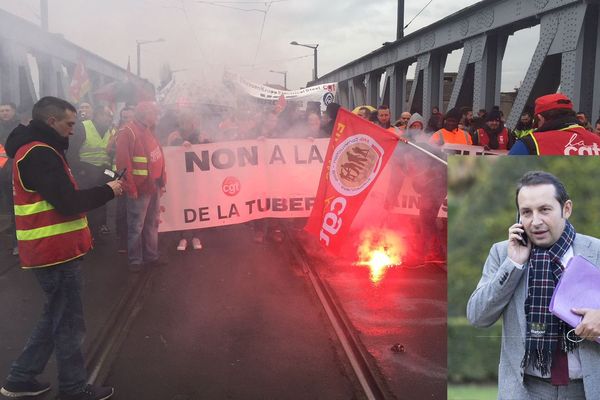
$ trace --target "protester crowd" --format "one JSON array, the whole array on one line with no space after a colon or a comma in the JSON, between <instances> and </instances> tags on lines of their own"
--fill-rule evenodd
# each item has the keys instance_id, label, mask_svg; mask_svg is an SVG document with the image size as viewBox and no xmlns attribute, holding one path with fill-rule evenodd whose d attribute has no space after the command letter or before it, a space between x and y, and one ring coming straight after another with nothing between
<instances>
[{"instance_id":1,"label":"protester crowd","mask_svg":"<svg viewBox=\"0 0 600 400\"><path fill-rule=\"evenodd\" d=\"M112 237L106 204L115 197L117 252L127 254L129 270L135 272L162 264L158 247L158 231L161 196L168 186L163 146L189 146L213 142L275 138L293 138L311 140L331 137L340 105L331 102L322 113L320 103L309 103L304 111L297 103L280 101L276 104L240 103L238 108L211 113L184 106L161 108L154 103L122 104L116 109L103 104L78 103L77 108L58 98L44 97L30 110L18 110L14 103L0 102L0 210L11 219L7 221L13 256L19 256L25 269L59 264L69 265L90 249L92 242L100 246ZM475 113L469 108L454 108L443 114L434 106L428 122L418 113L405 111L392 123L392 112L387 105L357 107L353 112L359 117L387 130L410 148L398 145L390 162L392 171L384 203L385 210L390 211L399 206L398 195L405 179L411 177L414 189L421 197L416 231L423 237L415 242L423 247L410 251L422 261L445 258L445 227L438 224L438 213L446 197L445 149L448 145L479 146L493 154L560 154L562 145L577 144L580 154L600 154L600 119L592 126L586 113L574 111L571 99L558 93L538 98L533 109L524 111L514 130L507 129L502 111L497 107ZM249 224L254 230L254 240L261 244L267 237L276 242L284 240L279 219L262 219ZM177 233L177 250L202 250L202 230L196 229ZM16 231L30 225L47 228L48 236L17 240ZM73 243L52 242L57 234L74 235ZM52 245L47 252L32 251L29 247L37 244ZM2 390L19 394L20 388L9 383ZM35 381L37 394L49 390ZM54 176L56 180L45 180L46 176Z\"/></svg>"}]
</instances>

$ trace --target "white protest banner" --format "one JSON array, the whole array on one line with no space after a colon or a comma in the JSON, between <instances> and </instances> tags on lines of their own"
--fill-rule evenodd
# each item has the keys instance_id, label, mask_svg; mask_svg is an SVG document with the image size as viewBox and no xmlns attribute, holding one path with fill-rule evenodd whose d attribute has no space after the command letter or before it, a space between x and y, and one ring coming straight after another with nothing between
<instances>
[{"instance_id":1,"label":"white protest banner","mask_svg":"<svg viewBox=\"0 0 600 400\"><path fill-rule=\"evenodd\" d=\"M327 83L301 89L288 91L276 89L250 81L238 75L226 73L225 79L232 82L243 91L247 94L253 97L268 100L276 101L283 95L286 101L293 101L302 102L302 108L305 108L307 102L320 102L322 111L326 110L326 106L334 101L337 88L337 83Z\"/></svg>"},{"instance_id":2,"label":"white protest banner","mask_svg":"<svg viewBox=\"0 0 600 400\"><path fill-rule=\"evenodd\" d=\"M292 217L308 217L312 208L317 190L329 139L268 139L195 145L188 148L181 146L164 148L167 172L167 191L161 199L161 223L159 227L160 232L183 230L235 224L257 219L271 217L285 218ZM406 176L398 193L395 207L390 211L395 214L419 215L418 203L421 196L413 188L410 176ZM382 204L388 190L392 165L388 165L382 172L381 183L375 186L364 204L369 209L374 204ZM438 217L447 218L446 206L442 205ZM363 218L373 218L371 214Z\"/></svg>"},{"instance_id":3,"label":"white protest banner","mask_svg":"<svg viewBox=\"0 0 600 400\"><path fill-rule=\"evenodd\" d=\"M268 217L308 217L315 197L329 138L312 140L306 139L278 139L254 140L196 145L187 148L182 146L164 148L167 173L167 191L161 199L161 223L159 227L160 232L192 229L241 223L251 220Z\"/></svg>"}]
</instances>

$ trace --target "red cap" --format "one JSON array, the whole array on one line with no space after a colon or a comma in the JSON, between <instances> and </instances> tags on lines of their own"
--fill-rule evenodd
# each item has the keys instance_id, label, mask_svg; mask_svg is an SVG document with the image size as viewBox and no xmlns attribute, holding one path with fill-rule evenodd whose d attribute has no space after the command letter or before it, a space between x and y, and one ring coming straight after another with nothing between
<instances>
[{"instance_id":1,"label":"red cap","mask_svg":"<svg viewBox=\"0 0 600 400\"><path fill-rule=\"evenodd\" d=\"M535 104L535 115L540 114L546 111L557 109L564 109L573 110L573 104L571 100L563 94L557 93L553 94L542 96L536 99Z\"/></svg>"}]
</instances>

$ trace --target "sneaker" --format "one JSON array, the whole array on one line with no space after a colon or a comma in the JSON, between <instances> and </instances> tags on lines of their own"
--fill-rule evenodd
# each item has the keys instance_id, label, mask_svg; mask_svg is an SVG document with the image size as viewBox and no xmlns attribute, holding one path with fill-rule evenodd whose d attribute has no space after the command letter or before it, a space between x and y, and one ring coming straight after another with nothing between
<instances>
[{"instance_id":1,"label":"sneaker","mask_svg":"<svg viewBox=\"0 0 600 400\"><path fill-rule=\"evenodd\" d=\"M117 253L121 254L125 254L127 253L127 249L124 247L119 246L117 250Z\"/></svg>"},{"instance_id":2,"label":"sneaker","mask_svg":"<svg viewBox=\"0 0 600 400\"><path fill-rule=\"evenodd\" d=\"M178 251L182 251L186 250L187 246L187 240L184 238L182 238L179 242L177 249Z\"/></svg>"},{"instance_id":3,"label":"sneaker","mask_svg":"<svg viewBox=\"0 0 600 400\"><path fill-rule=\"evenodd\" d=\"M0 393L5 396L11 398L15 398L35 396L39 395L48 391L51 389L50 383L41 383L34 379L32 381L26 382L16 382L6 381L4 385L0 390Z\"/></svg>"},{"instance_id":4,"label":"sneaker","mask_svg":"<svg viewBox=\"0 0 600 400\"><path fill-rule=\"evenodd\" d=\"M102 224L99 229L99 233L103 235L106 235L110 233L110 231L109 227L105 224Z\"/></svg>"},{"instance_id":5,"label":"sneaker","mask_svg":"<svg viewBox=\"0 0 600 400\"><path fill-rule=\"evenodd\" d=\"M59 394L58 400L102 400L109 399L114 393L114 388L110 387L102 387L98 386L86 385L83 390L83 391L77 394Z\"/></svg>"},{"instance_id":6,"label":"sneaker","mask_svg":"<svg viewBox=\"0 0 600 400\"><path fill-rule=\"evenodd\" d=\"M192 240L193 249L196 250L201 250L203 247L201 242L198 238L194 237Z\"/></svg>"},{"instance_id":7,"label":"sneaker","mask_svg":"<svg viewBox=\"0 0 600 400\"><path fill-rule=\"evenodd\" d=\"M14 248L13 246L12 255L14 256L18 256L19 254L19 249L16 245Z\"/></svg>"}]
</instances>

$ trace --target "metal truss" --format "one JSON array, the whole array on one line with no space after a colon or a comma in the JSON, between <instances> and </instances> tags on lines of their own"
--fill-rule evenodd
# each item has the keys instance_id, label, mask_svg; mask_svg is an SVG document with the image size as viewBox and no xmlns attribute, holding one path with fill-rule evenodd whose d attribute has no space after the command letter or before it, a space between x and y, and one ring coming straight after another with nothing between
<instances>
[{"instance_id":1,"label":"metal truss","mask_svg":"<svg viewBox=\"0 0 600 400\"><path fill-rule=\"evenodd\" d=\"M474 109L489 109L494 105L499 105L503 58L509 36L518 30L540 25L540 37L506 124L511 128L515 126L523 110L532 104L538 96L559 91L571 96L578 111L584 111L594 122L600 115L600 51L599 0L484 0L390 44L386 45L323 76L310 84L339 81L339 100L343 106L354 107L363 104L389 104L395 119L403 110L418 111L427 119L433 106L443 109L444 69L447 55L457 49L464 49L458 72L447 108L468 106ZM416 69L410 93L406 99L406 70L416 61Z\"/></svg>"},{"instance_id":2,"label":"metal truss","mask_svg":"<svg viewBox=\"0 0 600 400\"><path fill-rule=\"evenodd\" d=\"M59 35L46 32L36 25L4 11L0 9L0 96L3 101L9 100L20 105L32 105L39 97L50 95L67 98L68 90L77 63L83 60L87 73L96 88L115 81L124 81L128 79L136 81L142 85L152 87L150 83L133 75L126 70L66 40ZM39 90L34 90L37 85Z\"/></svg>"}]
</instances>

